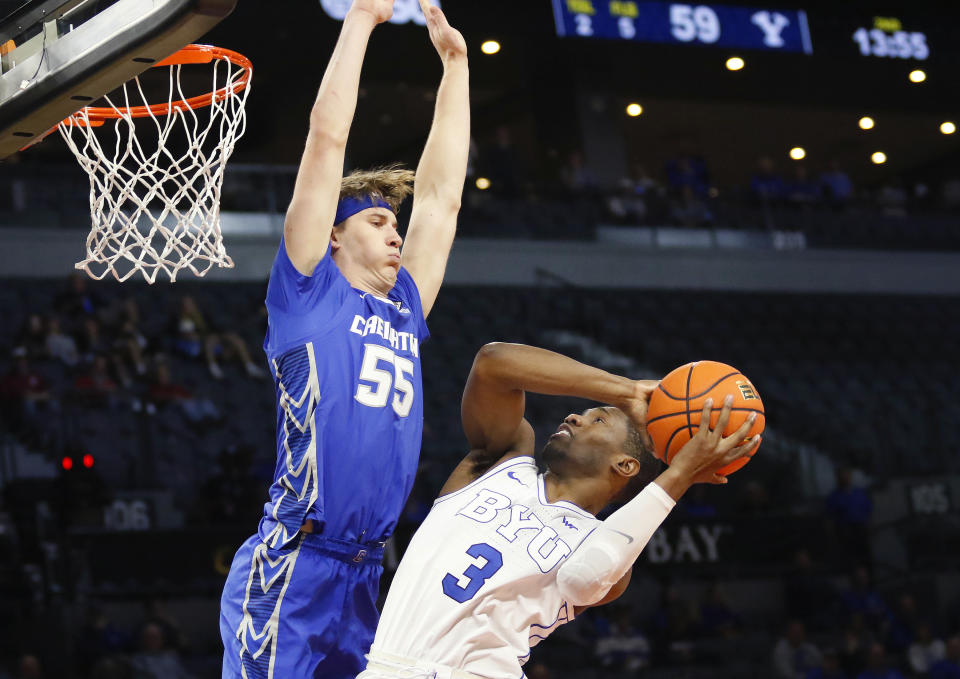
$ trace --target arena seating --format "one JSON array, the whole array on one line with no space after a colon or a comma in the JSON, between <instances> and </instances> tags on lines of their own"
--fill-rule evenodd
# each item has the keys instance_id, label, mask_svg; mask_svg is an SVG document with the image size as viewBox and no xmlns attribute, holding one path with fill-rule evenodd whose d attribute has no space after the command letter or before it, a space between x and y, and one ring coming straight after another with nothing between
<instances>
[{"instance_id":1,"label":"arena seating","mask_svg":"<svg viewBox=\"0 0 960 679\"><path fill-rule=\"evenodd\" d=\"M952 372L960 321L960 301L947 297L758 294L684 291L590 290L556 286L534 288L449 286L442 291L429 321L433 337L423 349L426 421L421 472L414 499L427 503L466 448L459 424L459 397L476 350L488 341L512 341L552 346L584 360L592 360L573 344L558 343L558 336L584 337L652 378L690 360L706 358L732 363L751 377L765 402L769 428L792 441L810 445L838 463L855 465L879 482L893 476L956 473L960 400ZM61 455L80 450L93 454L107 493L127 488L164 489L191 527L190 545L234 540L252 529L274 462L273 389L269 381L246 377L239 365L224 365L225 379L213 380L202 361L179 356L173 349L170 317L181 295L192 294L214 328L238 332L257 353L263 336L263 283L227 284L184 282L172 287L103 283L90 286L108 303L132 294L142 311L141 330L150 340L149 354L165 353L175 380L216 406L222 416L202 423L191 422L176 408L149 410L145 376L120 389L110 410L71 401L74 370L49 359L34 364L60 397L60 412L46 423L48 437L18 441L57 465ZM780 596L763 597L768 610L755 611L745 634L711 651L710 643L697 645L697 656L683 666L683 677L755 677L747 667L765 667L773 638L767 625ZM49 314L63 281L7 280L0 287L0 374L10 369L17 330L29 313ZM791 449L771 436L740 479L762 483L784 512L804 512L804 499L789 465ZM252 452L249 469L255 491L237 515L211 515L210 487L223 472L223 451L234 451L240 444ZM527 411L542 440L567 412L586 406L574 400L530 398ZM41 550L30 530L38 516L21 501L35 491L18 492L7 487L6 508L23 537L21 551ZM99 597L144 596L142 578L112 578L108 574L83 585ZM162 585L216 598L216 582L209 576L191 578L185 573L179 581ZM545 643L537 656L555 667L572 663L570 646L562 639ZM579 677L599 676L590 668L591 640L581 642ZM709 653L731 654L742 659L717 675ZM681 676L670 664L649 669L649 676ZM414 518L403 520L397 534L408 538L415 526ZM741 576L763 578L763 570L734 566ZM840 574L844 566L823 562L826 573ZM744 591L755 591L763 580L747 580ZM55 502L57 485L43 495ZM737 595L741 607L751 598ZM646 584L651 593L662 585Z\"/></svg>"}]
</instances>

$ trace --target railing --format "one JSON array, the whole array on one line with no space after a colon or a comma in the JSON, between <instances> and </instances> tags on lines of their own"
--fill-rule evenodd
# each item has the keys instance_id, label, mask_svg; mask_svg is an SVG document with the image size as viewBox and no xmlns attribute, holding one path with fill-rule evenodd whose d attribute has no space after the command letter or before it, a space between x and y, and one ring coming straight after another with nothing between
<instances>
[{"instance_id":1,"label":"railing","mask_svg":"<svg viewBox=\"0 0 960 679\"><path fill-rule=\"evenodd\" d=\"M572 195L555 187L540 187L526 196L509 197L475 189L468 182L460 218L460 234L477 237L594 240L597 226L607 225L607 236L639 226L657 230L661 239L675 233L688 232L682 239L689 240L693 231L700 229L710 247L821 248L909 250L960 250L960 231L956 228L960 215L942 206L910 206L911 213L881 205L871 198L862 198L840 207L819 203L764 202L734 191L707 200L703 213L692 223L678 202L661 195L665 208L643 218L618 216L612 206L618 198L612 192ZM0 226L26 226L89 229L89 184L79 169L71 165L44 166L9 163L0 166ZM226 171L221 204L223 212L283 214L292 194L297 167L282 165L231 164ZM754 242L748 237L728 235L733 232L763 235ZM642 246L643 233L633 235L632 244Z\"/></svg>"}]
</instances>

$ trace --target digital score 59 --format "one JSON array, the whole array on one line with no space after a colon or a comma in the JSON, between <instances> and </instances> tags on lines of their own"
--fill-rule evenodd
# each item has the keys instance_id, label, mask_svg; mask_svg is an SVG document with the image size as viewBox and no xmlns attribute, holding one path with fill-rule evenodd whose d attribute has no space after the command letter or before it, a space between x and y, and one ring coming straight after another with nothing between
<instances>
[{"instance_id":1,"label":"digital score 59","mask_svg":"<svg viewBox=\"0 0 960 679\"><path fill-rule=\"evenodd\" d=\"M872 28L858 27L852 35L852 39L858 45L861 55L866 56L907 59L926 60L930 55L930 51L926 33L917 31L904 31L901 21L897 18L885 17L874 17Z\"/></svg>"},{"instance_id":2,"label":"digital score 59","mask_svg":"<svg viewBox=\"0 0 960 679\"><path fill-rule=\"evenodd\" d=\"M811 53L813 49L806 14L801 10L763 9L756 7L741 7L693 2L667 2L647 0L552 0L558 35L660 43L695 44L744 49L756 49Z\"/></svg>"}]
</instances>

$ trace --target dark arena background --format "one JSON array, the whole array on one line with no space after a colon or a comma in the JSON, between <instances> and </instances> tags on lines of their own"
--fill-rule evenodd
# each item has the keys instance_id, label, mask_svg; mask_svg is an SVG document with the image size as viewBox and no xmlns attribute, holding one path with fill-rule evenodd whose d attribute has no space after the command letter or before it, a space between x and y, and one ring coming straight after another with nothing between
<instances>
[{"instance_id":1,"label":"dark arena background","mask_svg":"<svg viewBox=\"0 0 960 679\"><path fill-rule=\"evenodd\" d=\"M475 351L491 340L535 343L630 377L654 378L697 358L731 363L750 377L766 405L767 427L759 455L724 487L697 487L682 500L639 558L628 592L613 606L592 610L536 648L526 670L529 679L658 678L880 679L960 676L960 180L959 9L954 3L797 0L793 5L737 0L737 5L601 0L442 0L450 22L464 33L470 50L473 142L458 234L423 352L426 420L419 477L389 551L383 587L447 474L465 452L458 402ZM0 678L159 679L220 677L219 597L232 554L256 526L275 465L275 390L263 375L264 293L316 93L348 0L246 1L200 41L240 51L255 64L246 129L227 168L222 202L225 244L237 267L158 283L95 281L73 271L89 227L88 181L57 134L0 165ZM414 168L428 130L441 67L411 0L396 0L395 21L374 31L347 153L347 170L398 161ZM582 403L533 397L527 410L541 438Z\"/></svg>"}]
</instances>

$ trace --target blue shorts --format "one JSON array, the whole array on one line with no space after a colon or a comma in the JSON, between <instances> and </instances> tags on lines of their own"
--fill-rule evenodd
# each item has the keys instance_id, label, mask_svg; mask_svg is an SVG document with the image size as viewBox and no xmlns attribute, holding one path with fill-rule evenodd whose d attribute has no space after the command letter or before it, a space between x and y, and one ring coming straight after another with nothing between
<instances>
[{"instance_id":1,"label":"blue shorts","mask_svg":"<svg viewBox=\"0 0 960 679\"><path fill-rule=\"evenodd\" d=\"M383 550L381 546L364 545L313 534L300 533L286 548L270 549L255 534L242 545L235 556L221 598L220 630L224 646L222 679L299 679L319 677L326 679L354 679L366 666L365 654L372 644L379 616L376 608Z\"/></svg>"}]
</instances>

